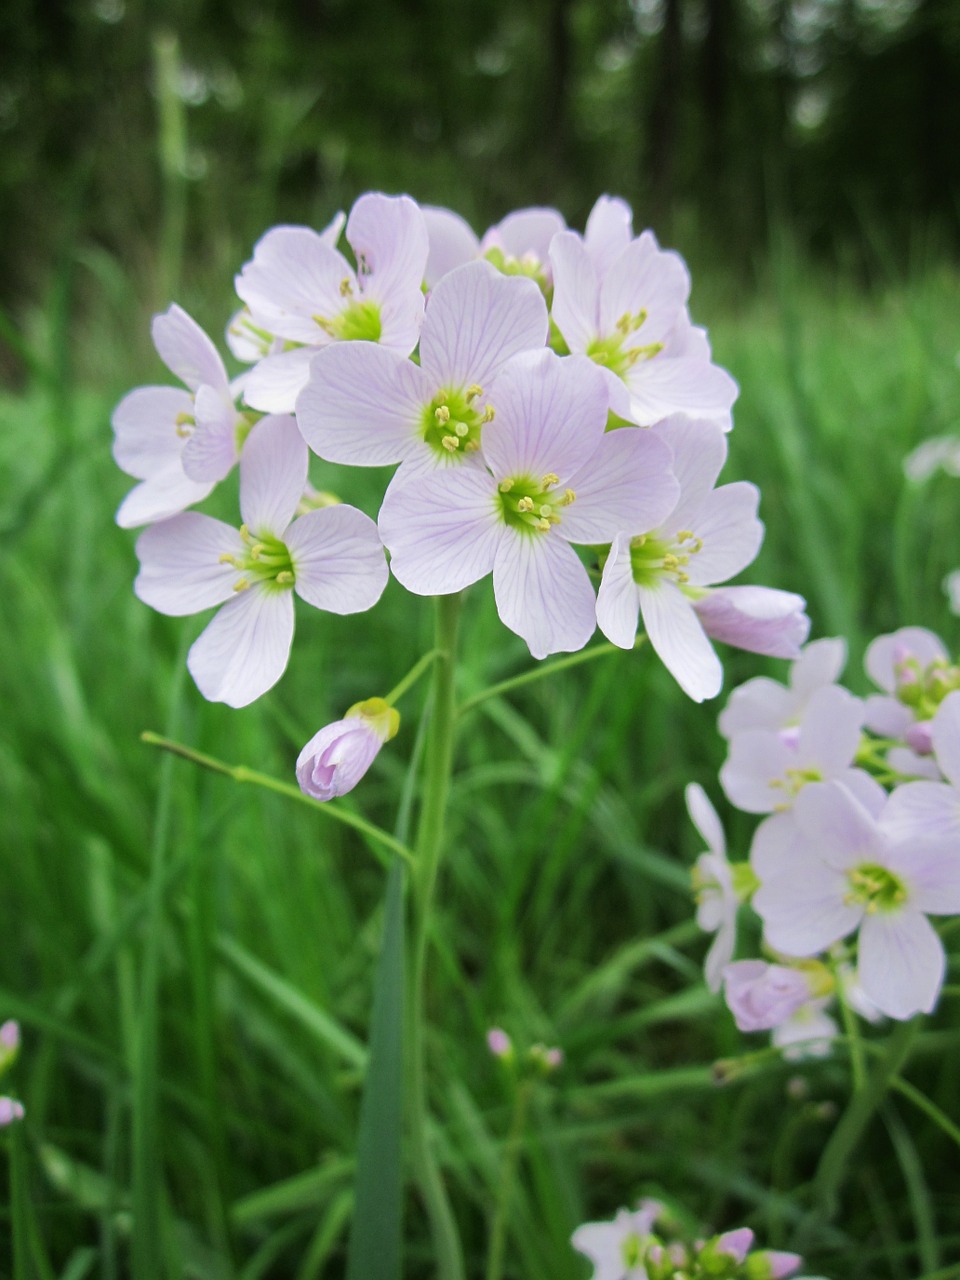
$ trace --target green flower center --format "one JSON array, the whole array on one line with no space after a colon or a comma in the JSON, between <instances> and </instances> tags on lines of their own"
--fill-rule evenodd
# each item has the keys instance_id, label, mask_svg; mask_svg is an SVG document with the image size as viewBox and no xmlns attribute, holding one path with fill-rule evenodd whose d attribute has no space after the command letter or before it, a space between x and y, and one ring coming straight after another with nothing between
<instances>
[{"instance_id":1,"label":"green flower center","mask_svg":"<svg viewBox=\"0 0 960 1280\"><path fill-rule=\"evenodd\" d=\"M960 688L960 665L952 665L942 659L937 659L923 669L915 658L909 657L895 665L896 697L902 703L913 709L918 720L932 719L940 704L948 693Z\"/></svg>"},{"instance_id":2,"label":"green flower center","mask_svg":"<svg viewBox=\"0 0 960 1280\"><path fill-rule=\"evenodd\" d=\"M549 284L544 264L532 251L519 258L505 253L501 248L495 246L487 250L483 257L504 275L525 277L533 280L543 292L547 291Z\"/></svg>"},{"instance_id":3,"label":"green flower center","mask_svg":"<svg viewBox=\"0 0 960 1280\"><path fill-rule=\"evenodd\" d=\"M353 284L346 276L340 283L340 293L346 302L343 307L334 317L313 316L314 320L325 333L338 340L365 340L375 342L379 341L382 330L379 304L371 300L358 300L353 298Z\"/></svg>"},{"instance_id":4,"label":"green flower center","mask_svg":"<svg viewBox=\"0 0 960 1280\"><path fill-rule=\"evenodd\" d=\"M252 534L245 524L239 529L246 548L241 555L225 553L220 556L220 563L230 564L244 575L234 585L234 590L239 592L261 584L280 590L292 588L295 582L295 574L291 557L286 545L273 535L265 534L257 537Z\"/></svg>"},{"instance_id":5,"label":"green flower center","mask_svg":"<svg viewBox=\"0 0 960 1280\"><path fill-rule=\"evenodd\" d=\"M561 492L556 487L559 483L559 477L553 473L548 473L537 480L524 476L505 479L497 487L503 521L509 526L526 535L546 534L560 521L562 509L570 505L577 497L572 489L566 488Z\"/></svg>"},{"instance_id":6,"label":"green flower center","mask_svg":"<svg viewBox=\"0 0 960 1280\"><path fill-rule=\"evenodd\" d=\"M869 914L894 911L902 906L908 898L908 892L902 881L887 868L878 864L864 863L849 871L847 876L851 891L844 898L848 905L861 904Z\"/></svg>"},{"instance_id":7,"label":"green flower center","mask_svg":"<svg viewBox=\"0 0 960 1280\"><path fill-rule=\"evenodd\" d=\"M421 431L424 441L440 456L454 457L479 450L482 427L494 419L495 413L493 406L488 404L481 409L477 403L484 393L479 385L474 384L466 389L440 390L422 411Z\"/></svg>"},{"instance_id":8,"label":"green flower center","mask_svg":"<svg viewBox=\"0 0 960 1280\"><path fill-rule=\"evenodd\" d=\"M633 1233L624 1237L621 1243L621 1253L625 1267L629 1269L640 1265L643 1260L644 1247L641 1239L637 1234Z\"/></svg>"},{"instance_id":9,"label":"green flower center","mask_svg":"<svg viewBox=\"0 0 960 1280\"><path fill-rule=\"evenodd\" d=\"M685 569L693 555L697 554L703 547L702 541L689 530L679 530L670 540L649 534L632 538L630 545L630 556L633 579L639 586L654 587L660 579L665 577L683 586L689 579Z\"/></svg>"},{"instance_id":10,"label":"green flower center","mask_svg":"<svg viewBox=\"0 0 960 1280\"><path fill-rule=\"evenodd\" d=\"M651 359L663 349L664 344L660 341L648 344L637 343L634 339L635 334L645 322L648 314L645 309L634 314L626 313L617 321L614 333L604 337L596 337L588 344L585 354L596 363L610 370L623 380L631 368L639 362Z\"/></svg>"}]
</instances>

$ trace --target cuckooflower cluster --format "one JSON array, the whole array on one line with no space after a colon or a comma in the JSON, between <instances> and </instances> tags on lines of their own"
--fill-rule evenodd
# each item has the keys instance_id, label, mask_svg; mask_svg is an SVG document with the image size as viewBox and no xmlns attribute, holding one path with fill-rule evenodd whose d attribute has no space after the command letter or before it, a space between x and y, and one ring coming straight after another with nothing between
<instances>
[{"instance_id":1,"label":"cuckooflower cluster","mask_svg":"<svg viewBox=\"0 0 960 1280\"><path fill-rule=\"evenodd\" d=\"M754 1232L748 1228L734 1229L706 1239L689 1239L661 1203L651 1199L643 1199L635 1210L620 1209L613 1220L582 1225L573 1234L572 1245L594 1265L593 1280L696 1280L700 1277L714 1277L718 1280L813 1280L817 1278L795 1276L803 1263L800 1255L774 1250L754 1250Z\"/></svg>"},{"instance_id":2,"label":"cuckooflower cluster","mask_svg":"<svg viewBox=\"0 0 960 1280\"><path fill-rule=\"evenodd\" d=\"M117 512L124 527L139 527L137 594L155 609L175 616L221 607L192 649L187 664L203 696L240 708L270 689L286 667L294 630L294 594L311 607L342 614L371 609L391 576L415 595L454 594L490 575L500 618L538 657L583 648L598 626L617 646L632 648L641 617L653 647L687 693L697 701L717 694L723 677L712 639L772 656L796 657L809 629L801 597L762 587L724 585L755 558L763 535L756 487L742 481L718 486L737 386L713 361L706 336L690 319L688 269L647 230L635 237L630 208L619 198L600 197L581 236L553 209L516 210L479 238L455 213L369 192L322 230L285 225L266 232L235 279L241 306L229 323L226 342L246 370L232 380L214 344L192 318L174 304L152 326L157 353L184 387L139 387L114 412L115 459L138 483ZM384 737L352 713L315 735L297 766L302 785L320 799L345 792L366 770ZM376 513L318 499L308 476L311 454L326 464L397 467ZM239 464L240 528L193 510Z\"/></svg>"},{"instance_id":3,"label":"cuckooflower cluster","mask_svg":"<svg viewBox=\"0 0 960 1280\"><path fill-rule=\"evenodd\" d=\"M822 640L808 645L792 667L787 686L765 678L751 680L733 692L718 724L730 747L719 781L734 806L764 817L753 836L748 860L729 863L720 819L700 787L687 788L690 815L708 847L693 871L699 923L715 935L705 972L712 990L720 987L741 1031L770 1030L790 1054L826 1052L837 1027L827 1010L835 999L871 1021L881 1015L903 1020L934 1008L945 976L945 950L931 918L960 913L960 666L952 664L941 639L921 628L907 627L875 639L865 652L866 673L881 692L860 700L837 684L847 656L842 640ZM747 900L762 922L766 959L734 960L738 908Z\"/></svg>"}]
</instances>

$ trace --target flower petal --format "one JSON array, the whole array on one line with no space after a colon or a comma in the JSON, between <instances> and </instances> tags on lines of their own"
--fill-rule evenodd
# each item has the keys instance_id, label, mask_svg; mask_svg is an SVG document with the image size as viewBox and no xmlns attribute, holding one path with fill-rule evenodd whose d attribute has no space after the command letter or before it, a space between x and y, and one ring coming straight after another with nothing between
<instances>
[{"instance_id":1,"label":"flower petal","mask_svg":"<svg viewBox=\"0 0 960 1280\"><path fill-rule=\"evenodd\" d=\"M798 749L798 763L803 768L813 769L828 777L851 765L860 743L864 712L863 702L838 685L827 685L814 692L802 713Z\"/></svg>"},{"instance_id":2,"label":"flower petal","mask_svg":"<svg viewBox=\"0 0 960 1280\"><path fill-rule=\"evenodd\" d=\"M118 466L126 473L139 479L147 479L178 464L185 439L177 433L178 418L193 420L194 408L193 396L178 388L146 386L138 388L125 395L114 411L112 421L114 433L113 456Z\"/></svg>"},{"instance_id":3,"label":"flower petal","mask_svg":"<svg viewBox=\"0 0 960 1280\"><path fill-rule=\"evenodd\" d=\"M872 681L887 693L894 693L897 684L896 665L906 656L912 658L923 668L938 659L947 661L949 656L943 644L935 634L924 628L910 626L901 628L896 632L875 638L868 647L864 659L865 669Z\"/></svg>"},{"instance_id":4,"label":"flower petal","mask_svg":"<svg viewBox=\"0 0 960 1280\"><path fill-rule=\"evenodd\" d=\"M798 658L810 627L810 620L804 611L806 606L803 597L792 593L764 587L743 586L712 589L693 603L698 617L709 637L747 651L780 658Z\"/></svg>"},{"instance_id":5,"label":"flower petal","mask_svg":"<svg viewBox=\"0 0 960 1280\"><path fill-rule=\"evenodd\" d=\"M602 375L586 357L560 357L546 349L515 357L502 371L489 393L498 413L495 422L484 431L480 450L497 479L523 476L535 480L548 473L558 475L561 485L592 458L605 432L608 392Z\"/></svg>"},{"instance_id":6,"label":"flower petal","mask_svg":"<svg viewBox=\"0 0 960 1280\"><path fill-rule=\"evenodd\" d=\"M960 790L947 784L931 781L919 781L901 784L891 794L883 815L884 828L892 838L952 838L960 843Z\"/></svg>"},{"instance_id":7,"label":"flower petal","mask_svg":"<svg viewBox=\"0 0 960 1280\"><path fill-rule=\"evenodd\" d=\"M240 419L231 400L209 386L202 386L197 393L195 411L196 427L183 448L182 461L183 468L188 477L198 482L216 483L225 478L238 460L237 427Z\"/></svg>"},{"instance_id":8,"label":"flower petal","mask_svg":"<svg viewBox=\"0 0 960 1280\"><path fill-rule=\"evenodd\" d=\"M313 346L304 346L288 351L268 355L261 359L248 374L244 383L244 400L252 407L262 412L290 414L294 412L298 396L308 381L311 362L319 350Z\"/></svg>"},{"instance_id":9,"label":"flower petal","mask_svg":"<svg viewBox=\"0 0 960 1280\"><path fill-rule=\"evenodd\" d=\"M676 506L662 527L664 532L671 533L685 529L695 529L695 523L701 515L727 457L727 445L724 433L715 423L679 415L673 415L653 428L652 432L667 444L673 456L673 470L680 487L680 496Z\"/></svg>"},{"instance_id":10,"label":"flower petal","mask_svg":"<svg viewBox=\"0 0 960 1280\"><path fill-rule=\"evenodd\" d=\"M531 254L541 264L548 265L550 244L556 234L565 230L566 224L561 214L556 209L545 207L529 207L511 212L486 232L481 243L482 254L495 245L509 256L521 260Z\"/></svg>"},{"instance_id":11,"label":"flower petal","mask_svg":"<svg viewBox=\"0 0 960 1280\"><path fill-rule=\"evenodd\" d=\"M716 810L702 787L696 783L689 783L685 789L685 801L689 816L710 852L723 858L726 858L726 844L724 830Z\"/></svg>"},{"instance_id":12,"label":"flower petal","mask_svg":"<svg viewBox=\"0 0 960 1280\"><path fill-rule=\"evenodd\" d=\"M790 686L800 697L807 698L817 689L837 681L846 663L847 646L844 638L827 638L812 642L806 646L799 660L794 663L790 672Z\"/></svg>"},{"instance_id":13,"label":"flower petal","mask_svg":"<svg viewBox=\"0 0 960 1280\"><path fill-rule=\"evenodd\" d=\"M553 320L573 353L583 353L599 333L599 279L583 241L575 233L564 231L555 236L550 247L550 260L552 264L555 288L551 311Z\"/></svg>"},{"instance_id":14,"label":"flower petal","mask_svg":"<svg viewBox=\"0 0 960 1280\"><path fill-rule=\"evenodd\" d=\"M337 505L311 511L294 521L283 536L292 561L297 595L314 607L338 614L348 614L368 610L378 601L386 585L389 574L376 524L366 515L349 505Z\"/></svg>"},{"instance_id":15,"label":"flower petal","mask_svg":"<svg viewBox=\"0 0 960 1280\"><path fill-rule=\"evenodd\" d=\"M629 539L624 535L618 535L613 541L605 564L597 598L596 612L598 625L605 636L613 643L624 649L631 649L635 641L639 616L639 592L633 579L629 548Z\"/></svg>"},{"instance_id":16,"label":"flower petal","mask_svg":"<svg viewBox=\"0 0 960 1280\"><path fill-rule=\"evenodd\" d=\"M429 251L424 277L427 286L430 290L450 271L478 257L480 250L479 238L463 218L449 209L431 206L421 206L429 241Z\"/></svg>"},{"instance_id":17,"label":"flower petal","mask_svg":"<svg viewBox=\"0 0 960 1280\"><path fill-rule=\"evenodd\" d=\"M732 691L726 706L718 718L718 730L728 740L747 730L761 729L774 731L784 726L792 713L792 700L789 692L783 685L766 677L755 677Z\"/></svg>"},{"instance_id":18,"label":"flower petal","mask_svg":"<svg viewBox=\"0 0 960 1280\"><path fill-rule=\"evenodd\" d=\"M254 314L265 322L275 334L291 340L313 345L326 345L333 339L317 321L318 316L328 320L341 312L345 301L340 287L345 280L354 288L354 274L343 256L326 242L321 234L303 226L278 226L265 233L255 247L253 258L235 279L236 292Z\"/></svg>"},{"instance_id":19,"label":"flower petal","mask_svg":"<svg viewBox=\"0 0 960 1280\"><path fill-rule=\"evenodd\" d=\"M698 619L690 600L672 583L664 581L653 587L639 586L640 606L646 631L656 652L683 690L696 702L717 696L722 685L723 675L722 667Z\"/></svg>"},{"instance_id":20,"label":"flower petal","mask_svg":"<svg viewBox=\"0 0 960 1280\"><path fill-rule=\"evenodd\" d=\"M675 413L702 414L729 410L736 399L739 389L736 382L726 371L713 364L685 357L671 359L662 353L649 360L638 363L627 373L626 382L629 390L631 419L639 425L654 424Z\"/></svg>"},{"instance_id":21,"label":"flower petal","mask_svg":"<svg viewBox=\"0 0 960 1280\"><path fill-rule=\"evenodd\" d=\"M910 905L925 913L939 915L960 913L960 845L954 837L934 839L912 836L900 842L891 842L886 864L907 882Z\"/></svg>"},{"instance_id":22,"label":"flower petal","mask_svg":"<svg viewBox=\"0 0 960 1280\"><path fill-rule=\"evenodd\" d=\"M554 653L579 650L587 643L596 626L595 596L586 570L569 544L554 534L527 535L507 527L498 547L493 569L494 589L498 611L504 624L524 639L535 659Z\"/></svg>"},{"instance_id":23,"label":"flower petal","mask_svg":"<svg viewBox=\"0 0 960 1280\"><path fill-rule=\"evenodd\" d=\"M281 537L294 515L306 487L308 468L308 449L294 419L289 416L271 416L262 419L252 430L243 447L240 463L240 506L244 522L255 536L269 535Z\"/></svg>"},{"instance_id":24,"label":"flower petal","mask_svg":"<svg viewBox=\"0 0 960 1280\"><path fill-rule=\"evenodd\" d=\"M356 255L361 289L366 294L385 301L389 296L419 295L422 308L422 285L429 249L429 239L423 215L417 203L407 195L391 196L373 192L362 195L353 206L346 225L346 237ZM414 348L418 334L414 332L406 353ZM389 345L397 346L395 338Z\"/></svg>"},{"instance_id":25,"label":"flower petal","mask_svg":"<svg viewBox=\"0 0 960 1280\"><path fill-rule=\"evenodd\" d=\"M712 491L688 526L702 542L701 550L692 555L687 570L692 585L705 586L725 581L739 572L755 558L763 539L764 528L756 514L760 495L756 487L748 482L736 482Z\"/></svg>"},{"instance_id":26,"label":"flower petal","mask_svg":"<svg viewBox=\"0 0 960 1280\"><path fill-rule=\"evenodd\" d=\"M352 465L376 466L393 464L419 451L423 443L420 434L421 419L434 391L423 371L396 351L369 342L354 341L335 344L317 354L311 366L310 378L297 400L297 420L303 435L312 450L325 460Z\"/></svg>"},{"instance_id":27,"label":"flower petal","mask_svg":"<svg viewBox=\"0 0 960 1280\"><path fill-rule=\"evenodd\" d=\"M621 198L601 195L595 203L587 220L583 239L585 247L599 278L603 277L614 261L632 240L632 212L630 206Z\"/></svg>"},{"instance_id":28,"label":"flower petal","mask_svg":"<svg viewBox=\"0 0 960 1280\"><path fill-rule=\"evenodd\" d=\"M185 476L179 459L165 469L152 475L129 492L119 507L115 519L120 528L132 528L167 520L207 497L214 486L210 483L199 484Z\"/></svg>"},{"instance_id":29,"label":"flower petal","mask_svg":"<svg viewBox=\"0 0 960 1280\"><path fill-rule=\"evenodd\" d=\"M378 520L381 538L391 554L391 572L407 589L421 595L446 594L461 590L492 571L497 547L506 528L501 519L495 486L488 474L478 468L463 466L404 478L402 467L387 489Z\"/></svg>"},{"instance_id":30,"label":"flower petal","mask_svg":"<svg viewBox=\"0 0 960 1280\"><path fill-rule=\"evenodd\" d=\"M219 390L226 389L228 380L223 362L212 341L200 327L182 308L173 303L166 312L154 317L151 328L154 345L163 362L194 392L205 383Z\"/></svg>"},{"instance_id":31,"label":"flower petal","mask_svg":"<svg viewBox=\"0 0 960 1280\"><path fill-rule=\"evenodd\" d=\"M823 863L840 872L864 862L885 862L886 843L873 816L854 794L840 783L832 782L812 783L802 788L795 801L793 811L798 825Z\"/></svg>"},{"instance_id":32,"label":"flower petal","mask_svg":"<svg viewBox=\"0 0 960 1280\"><path fill-rule=\"evenodd\" d=\"M895 913L878 913L866 916L860 931L858 950L858 975L865 994L882 1012L893 1018L905 1020L920 1012L931 1012L936 1003L945 973L945 958L942 944L926 917L918 911L905 909Z\"/></svg>"},{"instance_id":33,"label":"flower petal","mask_svg":"<svg viewBox=\"0 0 960 1280\"><path fill-rule=\"evenodd\" d=\"M210 701L220 701L236 708L246 706L271 688L281 676L287 664L294 631L293 595L291 590L256 584L225 604L191 647L186 664L202 695Z\"/></svg>"},{"instance_id":34,"label":"flower petal","mask_svg":"<svg viewBox=\"0 0 960 1280\"><path fill-rule=\"evenodd\" d=\"M960 691L952 691L942 702L932 723L931 730L934 754L938 765L945 776L956 788L960 789Z\"/></svg>"},{"instance_id":35,"label":"flower petal","mask_svg":"<svg viewBox=\"0 0 960 1280\"><path fill-rule=\"evenodd\" d=\"M644 344L658 341L668 332L685 305L690 292L690 277L682 258L676 252L661 250L651 232L646 232L627 245L614 261L601 281L599 320L601 334L608 335L614 333L621 318L643 312L647 315L637 333L637 338Z\"/></svg>"},{"instance_id":36,"label":"flower petal","mask_svg":"<svg viewBox=\"0 0 960 1280\"><path fill-rule=\"evenodd\" d=\"M568 477L567 483L577 496L572 504L563 510L558 530L567 540L582 544L607 543L617 532L642 533L657 528L676 504L679 488L671 467L671 450L651 433L632 428L624 428L602 435L594 453L583 467Z\"/></svg>"},{"instance_id":37,"label":"flower petal","mask_svg":"<svg viewBox=\"0 0 960 1280\"><path fill-rule=\"evenodd\" d=\"M421 367L435 387L464 388L477 383L487 392L491 381L511 356L545 347L548 329L547 309L541 292L533 280L503 275L488 263L477 261L455 269L443 278L430 295L421 336Z\"/></svg>"},{"instance_id":38,"label":"flower petal","mask_svg":"<svg viewBox=\"0 0 960 1280\"><path fill-rule=\"evenodd\" d=\"M765 879L750 902L764 922L764 938L770 946L788 956L801 957L814 956L855 929L863 916L863 910L844 901L849 886L844 874L808 855L797 860Z\"/></svg>"},{"instance_id":39,"label":"flower petal","mask_svg":"<svg viewBox=\"0 0 960 1280\"><path fill-rule=\"evenodd\" d=\"M142 532L137 541L136 551L141 567L133 587L138 598L160 612L173 616L186 616L232 599L239 572L231 563L220 560L223 555L238 556L245 548L237 530L214 518L195 512L186 512L153 525Z\"/></svg>"}]
</instances>

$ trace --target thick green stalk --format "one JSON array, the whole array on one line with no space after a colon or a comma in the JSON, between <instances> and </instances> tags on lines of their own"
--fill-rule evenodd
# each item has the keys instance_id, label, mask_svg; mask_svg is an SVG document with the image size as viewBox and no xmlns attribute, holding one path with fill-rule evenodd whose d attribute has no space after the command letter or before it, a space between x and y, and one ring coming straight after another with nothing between
<instances>
[{"instance_id":1,"label":"thick green stalk","mask_svg":"<svg viewBox=\"0 0 960 1280\"><path fill-rule=\"evenodd\" d=\"M429 1118L424 1046L426 958L431 908L444 841L445 818L452 768L456 712L454 688L456 643L460 603L459 595L436 598L436 647L429 729L425 755L424 784L413 876L413 921L408 1008L406 1064L410 1129L410 1152L415 1180L426 1208L434 1245L438 1280L464 1280L464 1264L457 1226L428 1133Z\"/></svg>"}]
</instances>

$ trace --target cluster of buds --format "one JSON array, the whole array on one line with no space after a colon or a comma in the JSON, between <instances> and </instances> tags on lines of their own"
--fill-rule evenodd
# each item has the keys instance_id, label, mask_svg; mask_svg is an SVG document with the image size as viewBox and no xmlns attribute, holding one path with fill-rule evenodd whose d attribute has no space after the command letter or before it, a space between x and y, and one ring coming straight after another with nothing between
<instances>
[{"instance_id":1,"label":"cluster of buds","mask_svg":"<svg viewBox=\"0 0 960 1280\"><path fill-rule=\"evenodd\" d=\"M740 1228L704 1239L674 1238L682 1233L659 1201L644 1199L635 1210L620 1209L612 1221L583 1224L572 1236L573 1247L588 1258L595 1267L593 1280L721 1280L815 1280L811 1277L795 1277L803 1262L799 1255L781 1251L753 1249L754 1233L748 1228Z\"/></svg>"},{"instance_id":2,"label":"cluster of buds","mask_svg":"<svg viewBox=\"0 0 960 1280\"><path fill-rule=\"evenodd\" d=\"M493 1056L509 1067L521 1072L528 1071L535 1075L548 1076L561 1067L564 1061L564 1054L562 1049L556 1046L548 1047L539 1042L532 1045L522 1054L518 1054L508 1033L500 1028L490 1028L486 1037L488 1049Z\"/></svg>"}]
</instances>

